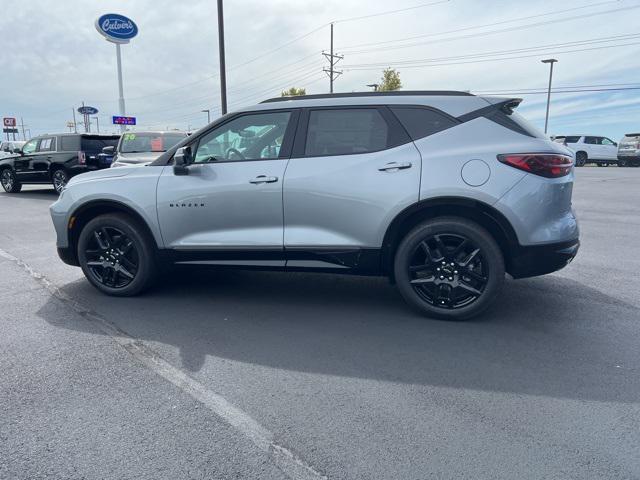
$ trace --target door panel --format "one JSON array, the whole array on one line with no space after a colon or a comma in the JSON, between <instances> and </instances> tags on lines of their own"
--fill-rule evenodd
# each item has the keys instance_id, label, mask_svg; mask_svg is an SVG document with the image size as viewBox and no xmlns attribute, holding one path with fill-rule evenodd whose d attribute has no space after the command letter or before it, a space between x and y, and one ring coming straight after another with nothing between
<instances>
[{"instance_id":1,"label":"door panel","mask_svg":"<svg viewBox=\"0 0 640 480\"><path fill-rule=\"evenodd\" d=\"M175 175L171 166L164 167L157 188L158 217L163 239L166 247L183 250L238 249L282 249L283 223L282 200L282 180L287 163L285 159L195 164L189 167L189 175Z\"/></svg>"},{"instance_id":2,"label":"door panel","mask_svg":"<svg viewBox=\"0 0 640 480\"><path fill-rule=\"evenodd\" d=\"M399 212L418 200L421 164L421 158L415 145L411 142L391 149L376 152L360 154L292 158L287 168L284 189L285 247L330 247L339 246L380 248L388 225ZM396 162L399 168L389 168L391 162Z\"/></svg>"}]
</instances>

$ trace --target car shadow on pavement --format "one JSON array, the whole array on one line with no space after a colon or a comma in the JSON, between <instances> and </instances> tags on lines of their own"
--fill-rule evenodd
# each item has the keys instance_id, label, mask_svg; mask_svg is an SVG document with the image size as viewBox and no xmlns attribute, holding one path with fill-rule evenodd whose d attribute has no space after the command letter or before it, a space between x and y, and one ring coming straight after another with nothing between
<instances>
[{"instance_id":1,"label":"car shadow on pavement","mask_svg":"<svg viewBox=\"0 0 640 480\"><path fill-rule=\"evenodd\" d=\"M58 197L57 192L52 188L48 188L36 189L23 191L19 193L15 193L11 194L0 190L0 197L9 197L17 199L22 199L43 200L49 202L54 202Z\"/></svg>"},{"instance_id":2,"label":"car shadow on pavement","mask_svg":"<svg viewBox=\"0 0 640 480\"><path fill-rule=\"evenodd\" d=\"M392 286L384 279L314 274L223 271L178 271L160 279L160 285L140 298L114 298L101 295L84 280L64 285L63 291L140 340L177 346L183 368L197 373L209 356L286 370L382 380L390 382L601 401L640 402L640 376L632 374L640 363L639 309L573 280L554 275L518 281L508 280L500 299L480 318L466 322L446 322L425 318L409 309ZM41 317L58 327L97 332L88 321L60 321L55 314L58 300L53 299L38 312Z\"/></svg>"}]
</instances>

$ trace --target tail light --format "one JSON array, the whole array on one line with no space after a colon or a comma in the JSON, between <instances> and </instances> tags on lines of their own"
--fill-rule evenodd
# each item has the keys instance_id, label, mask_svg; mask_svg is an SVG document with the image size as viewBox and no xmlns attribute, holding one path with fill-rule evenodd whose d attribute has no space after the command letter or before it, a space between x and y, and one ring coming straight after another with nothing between
<instances>
[{"instance_id":1,"label":"tail light","mask_svg":"<svg viewBox=\"0 0 640 480\"><path fill-rule=\"evenodd\" d=\"M502 154L497 157L500 162L525 171L530 173L549 178L557 178L569 174L573 165L573 160L570 156L556 154L530 153L528 154Z\"/></svg>"},{"instance_id":2,"label":"tail light","mask_svg":"<svg viewBox=\"0 0 640 480\"><path fill-rule=\"evenodd\" d=\"M78 163L81 165L85 165L86 163L86 155L84 151L78 151Z\"/></svg>"}]
</instances>

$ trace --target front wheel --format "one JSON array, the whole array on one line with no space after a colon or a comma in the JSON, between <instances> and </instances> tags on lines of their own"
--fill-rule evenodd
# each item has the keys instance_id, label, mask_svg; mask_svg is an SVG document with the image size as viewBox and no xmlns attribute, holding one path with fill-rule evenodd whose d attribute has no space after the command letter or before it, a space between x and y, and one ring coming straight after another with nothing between
<instances>
[{"instance_id":1,"label":"front wheel","mask_svg":"<svg viewBox=\"0 0 640 480\"><path fill-rule=\"evenodd\" d=\"M59 195L62 192L68 181L69 177L65 170L59 168L53 172L51 177L54 188Z\"/></svg>"},{"instance_id":2,"label":"front wheel","mask_svg":"<svg viewBox=\"0 0 640 480\"><path fill-rule=\"evenodd\" d=\"M576 155L576 161L575 165L578 167L582 167L586 164L588 157L586 153L587 152L578 152Z\"/></svg>"},{"instance_id":3,"label":"front wheel","mask_svg":"<svg viewBox=\"0 0 640 480\"><path fill-rule=\"evenodd\" d=\"M628 165L627 161L625 159L621 159L620 161L619 159L617 163L618 167L627 167Z\"/></svg>"},{"instance_id":4,"label":"front wheel","mask_svg":"<svg viewBox=\"0 0 640 480\"><path fill-rule=\"evenodd\" d=\"M157 269L153 245L153 241L141 226L128 216L120 214L105 214L92 219L82 230L78 240L78 259L83 272L92 285L102 292L113 296L131 296L137 294L149 286L156 275Z\"/></svg>"},{"instance_id":5,"label":"front wheel","mask_svg":"<svg viewBox=\"0 0 640 480\"><path fill-rule=\"evenodd\" d=\"M17 179L14 171L10 168L6 168L1 171L0 176L0 182L5 192L10 193L17 193L21 191L22 185Z\"/></svg>"},{"instance_id":6,"label":"front wheel","mask_svg":"<svg viewBox=\"0 0 640 480\"><path fill-rule=\"evenodd\" d=\"M401 242L396 253L394 264L394 274L399 291L407 303L428 316L449 320L464 320L480 314L492 303L504 282L505 270L503 257L500 249L493 238L485 229L473 222L461 218L451 217L442 217L425 222L415 227Z\"/></svg>"}]
</instances>

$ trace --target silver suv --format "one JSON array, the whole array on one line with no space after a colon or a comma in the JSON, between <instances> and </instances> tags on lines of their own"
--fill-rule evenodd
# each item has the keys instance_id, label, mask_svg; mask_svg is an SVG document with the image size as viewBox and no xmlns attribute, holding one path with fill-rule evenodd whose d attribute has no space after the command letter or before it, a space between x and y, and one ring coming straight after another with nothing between
<instances>
[{"instance_id":1,"label":"silver suv","mask_svg":"<svg viewBox=\"0 0 640 480\"><path fill-rule=\"evenodd\" d=\"M513 112L520 99L479 97L464 92L416 91L412 92L334 94L272 99L223 117L185 139L143 169L127 167L103 170L74 177L51 209L59 255L68 264L81 266L88 280L103 293L123 296L136 294L154 282L162 263L388 276L409 304L432 317L463 320L484 311L500 291L506 272L516 278L545 274L562 268L578 253L578 227L571 205L573 166L571 154L564 146L550 141Z\"/></svg>"}]
</instances>

